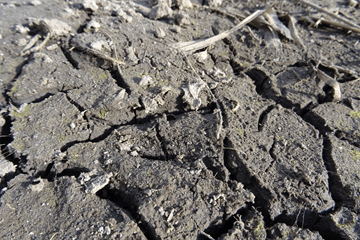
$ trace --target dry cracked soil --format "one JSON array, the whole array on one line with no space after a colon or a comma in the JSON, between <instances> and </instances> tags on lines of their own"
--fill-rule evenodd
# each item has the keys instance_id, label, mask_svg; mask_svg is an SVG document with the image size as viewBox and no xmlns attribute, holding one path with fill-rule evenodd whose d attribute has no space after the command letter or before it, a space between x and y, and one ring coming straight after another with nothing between
<instances>
[{"instance_id":1,"label":"dry cracked soil","mask_svg":"<svg viewBox=\"0 0 360 240\"><path fill-rule=\"evenodd\" d=\"M360 45L359 41L360 7L358 1L288 0L274 2L237 0L8 0L0 2L0 111L1 143L0 166L0 239L197 239L201 240L260 239L360 239ZM212 37L224 34L253 13L260 13L242 27L215 41ZM201 47L194 47L192 40Z\"/></svg>"}]
</instances>

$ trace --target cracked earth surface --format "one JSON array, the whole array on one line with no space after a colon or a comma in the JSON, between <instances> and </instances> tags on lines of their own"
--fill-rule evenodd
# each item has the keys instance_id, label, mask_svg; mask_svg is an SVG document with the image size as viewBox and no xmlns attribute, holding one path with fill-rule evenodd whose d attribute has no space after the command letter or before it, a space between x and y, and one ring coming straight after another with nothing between
<instances>
[{"instance_id":1,"label":"cracked earth surface","mask_svg":"<svg viewBox=\"0 0 360 240\"><path fill-rule=\"evenodd\" d=\"M295 1L275 1L272 9L283 24L288 25L293 17L299 21L295 25L302 42L292 39L283 31L276 32L267 26L253 22L214 44L191 53L172 47L175 43L207 38L233 28L245 16L265 7L264 1L166 0L118 0L33 1L13 0L0 3L0 122L1 128L0 181L0 239L266 239L360 239L360 223L360 82L359 35L322 23L315 27L306 16L320 16L317 11ZM333 12L337 11L356 22L360 15L358 2L316 0L312 2ZM333 84L320 79L319 70L336 79L341 91L339 97ZM33 40L38 40L33 47L27 44Z\"/></svg>"}]
</instances>

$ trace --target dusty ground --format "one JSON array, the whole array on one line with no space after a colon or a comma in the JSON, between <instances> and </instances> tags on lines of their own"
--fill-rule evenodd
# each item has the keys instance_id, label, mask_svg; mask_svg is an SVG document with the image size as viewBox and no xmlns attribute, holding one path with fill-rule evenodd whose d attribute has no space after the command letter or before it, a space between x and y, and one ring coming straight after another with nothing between
<instances>
[{"instance_id":1,"label":"dusty ground","mask_svg":"<svg viewBox=\"0 0 360 240\"><path fill-rule=\"evenodd\" d=\"M326 22L334 19L314 8L291 0L274 2L273 8L244 27L223 39L194 51L181 50L176 43L205 39L229 30L250 14L265 7L264 1L178 0L157 0L120 1L114 0L34 1L13 0L0 2L0 123L1 129L0 182L0 239L330 239L360 239L360 52L359 33ZM357 1L325 1L315 0L311 2L359 25L360 7Z\"/></svg>"}]
</instances>

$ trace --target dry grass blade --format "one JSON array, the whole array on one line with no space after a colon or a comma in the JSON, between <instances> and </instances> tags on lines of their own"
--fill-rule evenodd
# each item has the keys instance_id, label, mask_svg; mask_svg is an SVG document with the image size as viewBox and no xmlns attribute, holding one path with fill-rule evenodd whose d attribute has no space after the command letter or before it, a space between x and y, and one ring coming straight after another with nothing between
<instances>
[{"instance_id":1,"label":"dry grass blade","mask_svg":"<svg viewBox=\"0 0 360 240\"><path fill-rule=\"evenodd\" d=\"M335 26L336 27L337 27L348 30L358 33L360 33L360 29L356 28L340 22L328 20L328 19L314 17L310 17L310 19L316 22L322 23Z\"/></svg>"},{"instance_id":2,"label":"dry grass blade","mask_svg":"<svg viewBox=\"0 0 360 240\"><path fill-rule=\"evenodd\" d=\"M358 29L358 31L360 30L360 26L352 22L347 19L337 15L336 14L329 11L317 5L312 3L305 0L297 0L297 1L309 6L317 10L325 13L332 17L349 25L353 27L354 28Z\"/></svg>"},{"instance_id":3,"label":"dry grass blade","mask_svg":"<svg viewBox=\"0 0 360 240\"><path fill-rule=\"evenodd\" d=\"M296 21L296 19L292 16L288 15L289 19L288 27L294 40L295 41L301 45L304 50L306 50L306 47L303 42L299 35L298 31L295 25Z\"/></svg>"},{"instance_id":4,"label":"dry grass blade","mask_svg":"<svg viewBox=\"0 0 360 240\"><path fill-rule=\"evenodd\" d=\"M279 32L287 38L291 40L293 40L292 36L288 28L279 20L277 15L273 8L270 8L263 14L270 24L270 25L275 31Z\"/></svg>"},{"instance_id":5,"label":"dry grass blade","mask_svg":"<svg viewBox=\"0 0 360 240\"><path fill-rule=\"evenodd\" d=\"M171 47L178 49L182 51L187 54L206 47L216 42L225 38L231 34L232 33L238 30L262 14L266 11L272 6L268 5L264 9L255 11L255 12L246 18L230 30L224 32L212 37L205 39L186 42L182 42L174 44Z\"/></svg>"}]
</instances>

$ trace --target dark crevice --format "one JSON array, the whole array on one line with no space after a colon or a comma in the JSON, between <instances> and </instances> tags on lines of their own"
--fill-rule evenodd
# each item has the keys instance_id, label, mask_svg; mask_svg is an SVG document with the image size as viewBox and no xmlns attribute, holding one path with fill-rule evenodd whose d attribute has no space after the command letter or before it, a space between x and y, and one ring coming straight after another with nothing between
<instances>
[{"instance_id":1,"label":"dark crevice","mask_svg":"<svg viewBox=\"0 0 360 240\"><path fill-rule=\"evenodd\" d=\"M274 152L275 150L275 146L277 142L276 143L275 137L274 135L273 143L269 151L269 153L272 159L275 161L277 160L277 158Z\"/></svg>"},{"instance_id":2,"label":"dark crevice","mask_svg":"<svg viewBox=\"0 0 360 240\"><path fill-rule=\"evenodd\" d=\"M125 89L128 94L130 95L132 91L131 92L131 87L129 85L125 80L121 74L120 70L120 66L119 68L116 67L110 71L110 73L113 79L115 79L116 84L121 88Z\"/></svg>"},{"instance_id":3,"label":"dark crevice","mask_svg":"<svg viewBox=\"0 0 360 240\"><path fill-rule=\"evenodd\" d=\"M233 72L235 76L239 76L242 72L244 69L245 71L246 66L241 65L240 63L233 58L231 58L229 63L233 70Z\"/></svg>"},{"instance_id":4,"label":"dark crevice","mask_svg":"<svg viewBox=\"0 0 360 240\"><path fill-rule=\"evenodd\" d=\"M275 108L275 106L273 105L268 106L261 114L260 114L258 122L258 131L261 132L263 127L263 123L265 118L269 112Z\"/></svg>"},{"instance_id":5,"label":"dark crevice","mask_svg":"<svg viewBox=\"0 0 360 240\"><path fill-rule=\"evenodd\" d=\"M79 62L74 59L69 51L66 50L64 46L61 46L60 48L68 62L72 65L73 68L78 69L79 69Z\"/></svg>"},{"instance_id":6,"label":"dark crevice","mask_svg":"<svg viewBox=\"0 0 360 240\"><path fill-rule=\"evenodd\" d=\"M30 104L39 103L50 97L55 95L55 93L46 93L46 94L30 102L32 103Z\"/></svg>"},{"instance_id":7,"label":"dark crevice","mask_svg":"<svg viewBox=\"0 0 360 240\"><path fill-rule=\"evenodd\" d=\"M209 54L211 58L215 65L216 61L216 57L212 54L210 52L207 54Z\"/></svg>"},{"instance_id":8,"label":"dark crevice","mask_svg":"<svg viewBox=\"0 0 360 240\"><path fill-rule=\"evenodd\" d=\"M155 130L156 128L156 136L158 139L161 145L162 150L164 154L163 159L163 160L168 161L166 160L170 157L169 156L166 146L166 143L162 136L161 137L160 130L160 124L159 121L156 125ZM176 156L172 156L173 159Z\"/></svg>"},{"instance_id":9,"label":"dark crevice","mask_svg":"<svg viewBox=\"0 0 360 240\"><path fill-rule=\"evenodd\" d=\"M356 141L352 140L355 138L356 140L356 137L352 136L349 134L343 131L339 130L335 130L335 135L339 140L346 141L351 145L355 146L356 147L360 148L360 141Z\"/></svg>"},{"instance_id":10,"label":"dark crevice","mask_svg":"<svg viewBox=\"0 0 360 240\"><path fill-rule=\"evenodd\" d=\"M272 221L268 212L268 209L264 209L264 206L270 206L270 202L272 198L272 194L269 190L264 188L261 183L259 183L255 176L252 176L251 172L238 154L236 150L231 150L235 147L227 136L224 140L224 146L226 146L226 149L224 149L224 161L225 165L230 172L230 179L243 183L245 189L248 189L254 193L256 201L254 205L262 214L268 226L270 226L273 221ZM232 166L232 161L236 162L237 166L235 167Z\"/></svg>"},{"instance_id":11,"label":"dark crevice","mask_svg":"<svg viewBox=\"0 0 360 240\"><path fill-rule=\"evenodd\" d=\"M16 73L15 77L7 84L6 89L6 90L1 93L7 101L5 102L13 104L15 106L17 105L13 103L9 94L11 91L12 82L13 84L18 78L21 74L22 72L22 68L29 63L29 59L24 59L24 61L19 64L15 69Z\"/></svg>"},{"instance_id":12,"label":"dark crevice","mask_svg":"<svg viewBox=\"0 0 360 240\"><path fill-rule=\"evenodd\" d=\"M67 143L60 148L60 151L63 152L67 151L69 148L77 144L81 143L92 142L88 140L83 140L85 141L72 141Z\"/></svg>"},{"instance_id":13,"label":"dark crevice","mask_svg":"<svg viewBox=\"0 0 360 240\"><path fill-rule=\"evenodd\" d=\"M292 215L288 215L286 211L274 219L270 218L268 206L270 206L270 202L273 197L271 192L267 189L262 187L262 184L255 178L257 177L251 175L250 171L243 162L241 158L245 156L239 156L235 150L232 150L233 146L232 142L227 138L225 138L224 143L227 148L224 151L224 162L231 174L230 179L240 182L244 185L245 189L249 189L255 196L255 204L247 204L256 208L264 218L265 225L268 228L277 223L284 223L289 226L293 226L295 225L304 229L308 229L312 231L325 231L317 227L314 227L316 223L320 221L322 215L327 215L335 210L331 209L326 212L319 213L305 208L302 210L305 215L300 217L296 214ZM235 160L237 166L232 168L231 162ZM334 178L330 177L330 186L333 184ZM323 238L328 240L336 238ZM334 170L329 167L328 171ZM271 157L275 160L275 155ZM327 148L327 142L324 147ZM333 192L331 188L329 192ZM326 231L330 231L330 229L326 229ZM323 237L328 235L324 234ZM336 239L342 239L341 237Z\"/></svg>"},{"instance_id":14,"label":"dark crevice","mask_svg":"<svg viewBox=\"0 0 360 240\"><path fill-rule=\"evenodd\" d=\"M5 159L12 162L17 165L19 163L19 159L16 159L13 153L8 147L8 144L12 142L13 141L13 137L11 133L11 124L12 126L11 117L8 115L3 115L2 117L4 118L5 122L1 129L0 142L1 142L0 146L2 157L3 155Z\"/></svg>"},{"instance_id":15,"label":"dark crevice","mask_svg":"<svg viewBox=\"0 0 360 240\"><path fill-rule=\"evenodd\" d=\"M298 62L297 62L293 64L288 66L288 68L297 67L308 67L309 65L309 63L308 62L304 62L300 61Z\"/></svg>"},{"instance_id":16,"label":"dark crevice","mask_svg":"<svg viewBox=\"0 0 360 240\"><path fill-rule=\"evenodd\" d=\"M119 125L113 125L115 126L111 126L111 128L105 130L104 133L95 138L94 138L89 142L95 143L103 141L105 139L112 134L114 130L120 127Z\"/></svg>"},{"instance_id":17,"label":"dark crevice","mask_svg":"<svg viewBox=\"0 0 360 240\"><path fill-rule=\"evenodd\" d=\"M351 190L348 186L344 186L341 184L341 180L338 174L337 173L337 168L335 163L332 157L332 145L330 140L328 136L324 135L323 146L323 157L326 169L327 169L329 177L329 186L331 195L336 204L336 206L337 210L340 206L345 206L351 208L355 207L355 203L352 199L351 194Z\"/></svg>"},{"instance_id":18,"label":"dark crevice","mask_svg":"<svg viewBox=\"0 0 360 240\"><path fill-rule=\"evenodd\" d=\"M85 109L80 105L76 102L71 99L67 94L67 92L62 92L66 94L65 95L68 101L80 111L78 112L83 112Z\"/></svg>"},{"instance_id":19,"label":"dark crevice","mask_svg":"<svg viewBox=\"0 0 360 240\"><path fill-rule=\"evenodd\" d=\"M210 226L204 230L205 233L209 235L214 239L216 239L220 237L222 235L227 233L233 226L236 220L235 216L237 215L237 213L235 214L226 219L224 215L223 220L220 224L214 225L210 224ZM210 239L203 235L199 236L197 239L197 240L201 240Z\"/></svg>"},{"instance_id":20,"label":"dark crevice","mask_svg":"<svg viewBox=\"0 0 360 240\"><path fill-rule=\"evenodd\" d=\"M59 172L56 176L57 178L65 176L75 176L73 177L78 178L82 172L89 172L89 169L85 168L72 168L68 169L64 169L60 174Z\"/></svg>"},{"instance_id":21,"label":"dark crevice","mask_svg":"<svg viewBox=\"0 0 360 240\"><path fill-rule=\"evenodd\" d=\"M266 74L262 71L257 69L252 69L248 71L245 74L251 78L253 80L256 87L256 91L259 95L263 95L264 92L263 85L267 79L268 78Z\"/></svg>"},{"instance_id":22,"label":"dark crevice","mask_svg":"<svg viewBox=\"0 0 360 240\"><path fill-rule=\"evenodd\" d=\"M44 171L40 171L33 177L37 178L40 177L44 179L47 179L49 181L53 181L54 176L53 178L54 173L50 170L54 167L54 164L56 163L52 162L50 163L49 163Z\"/></svg>"},{"instance_id":23,"label":"dark crevice","mask_svg":"<svg viewBox=\"0 0 360 240\"><path fill-rule=\"evenodd\" d=\"M135 198L134 194L131 194L132 190L128 188L124 187L124 189L127 189L126 192L121 191L117 189L111 189L111 183L95 194L102 199L107 199L114 203L126 212L137 224L137 225L148 240L157 240L158 238L155 233L153 228L146 222L142 220L141 216L138 213L138 207L134 204L138 201Z\"/></svg>"}]
</instances>

